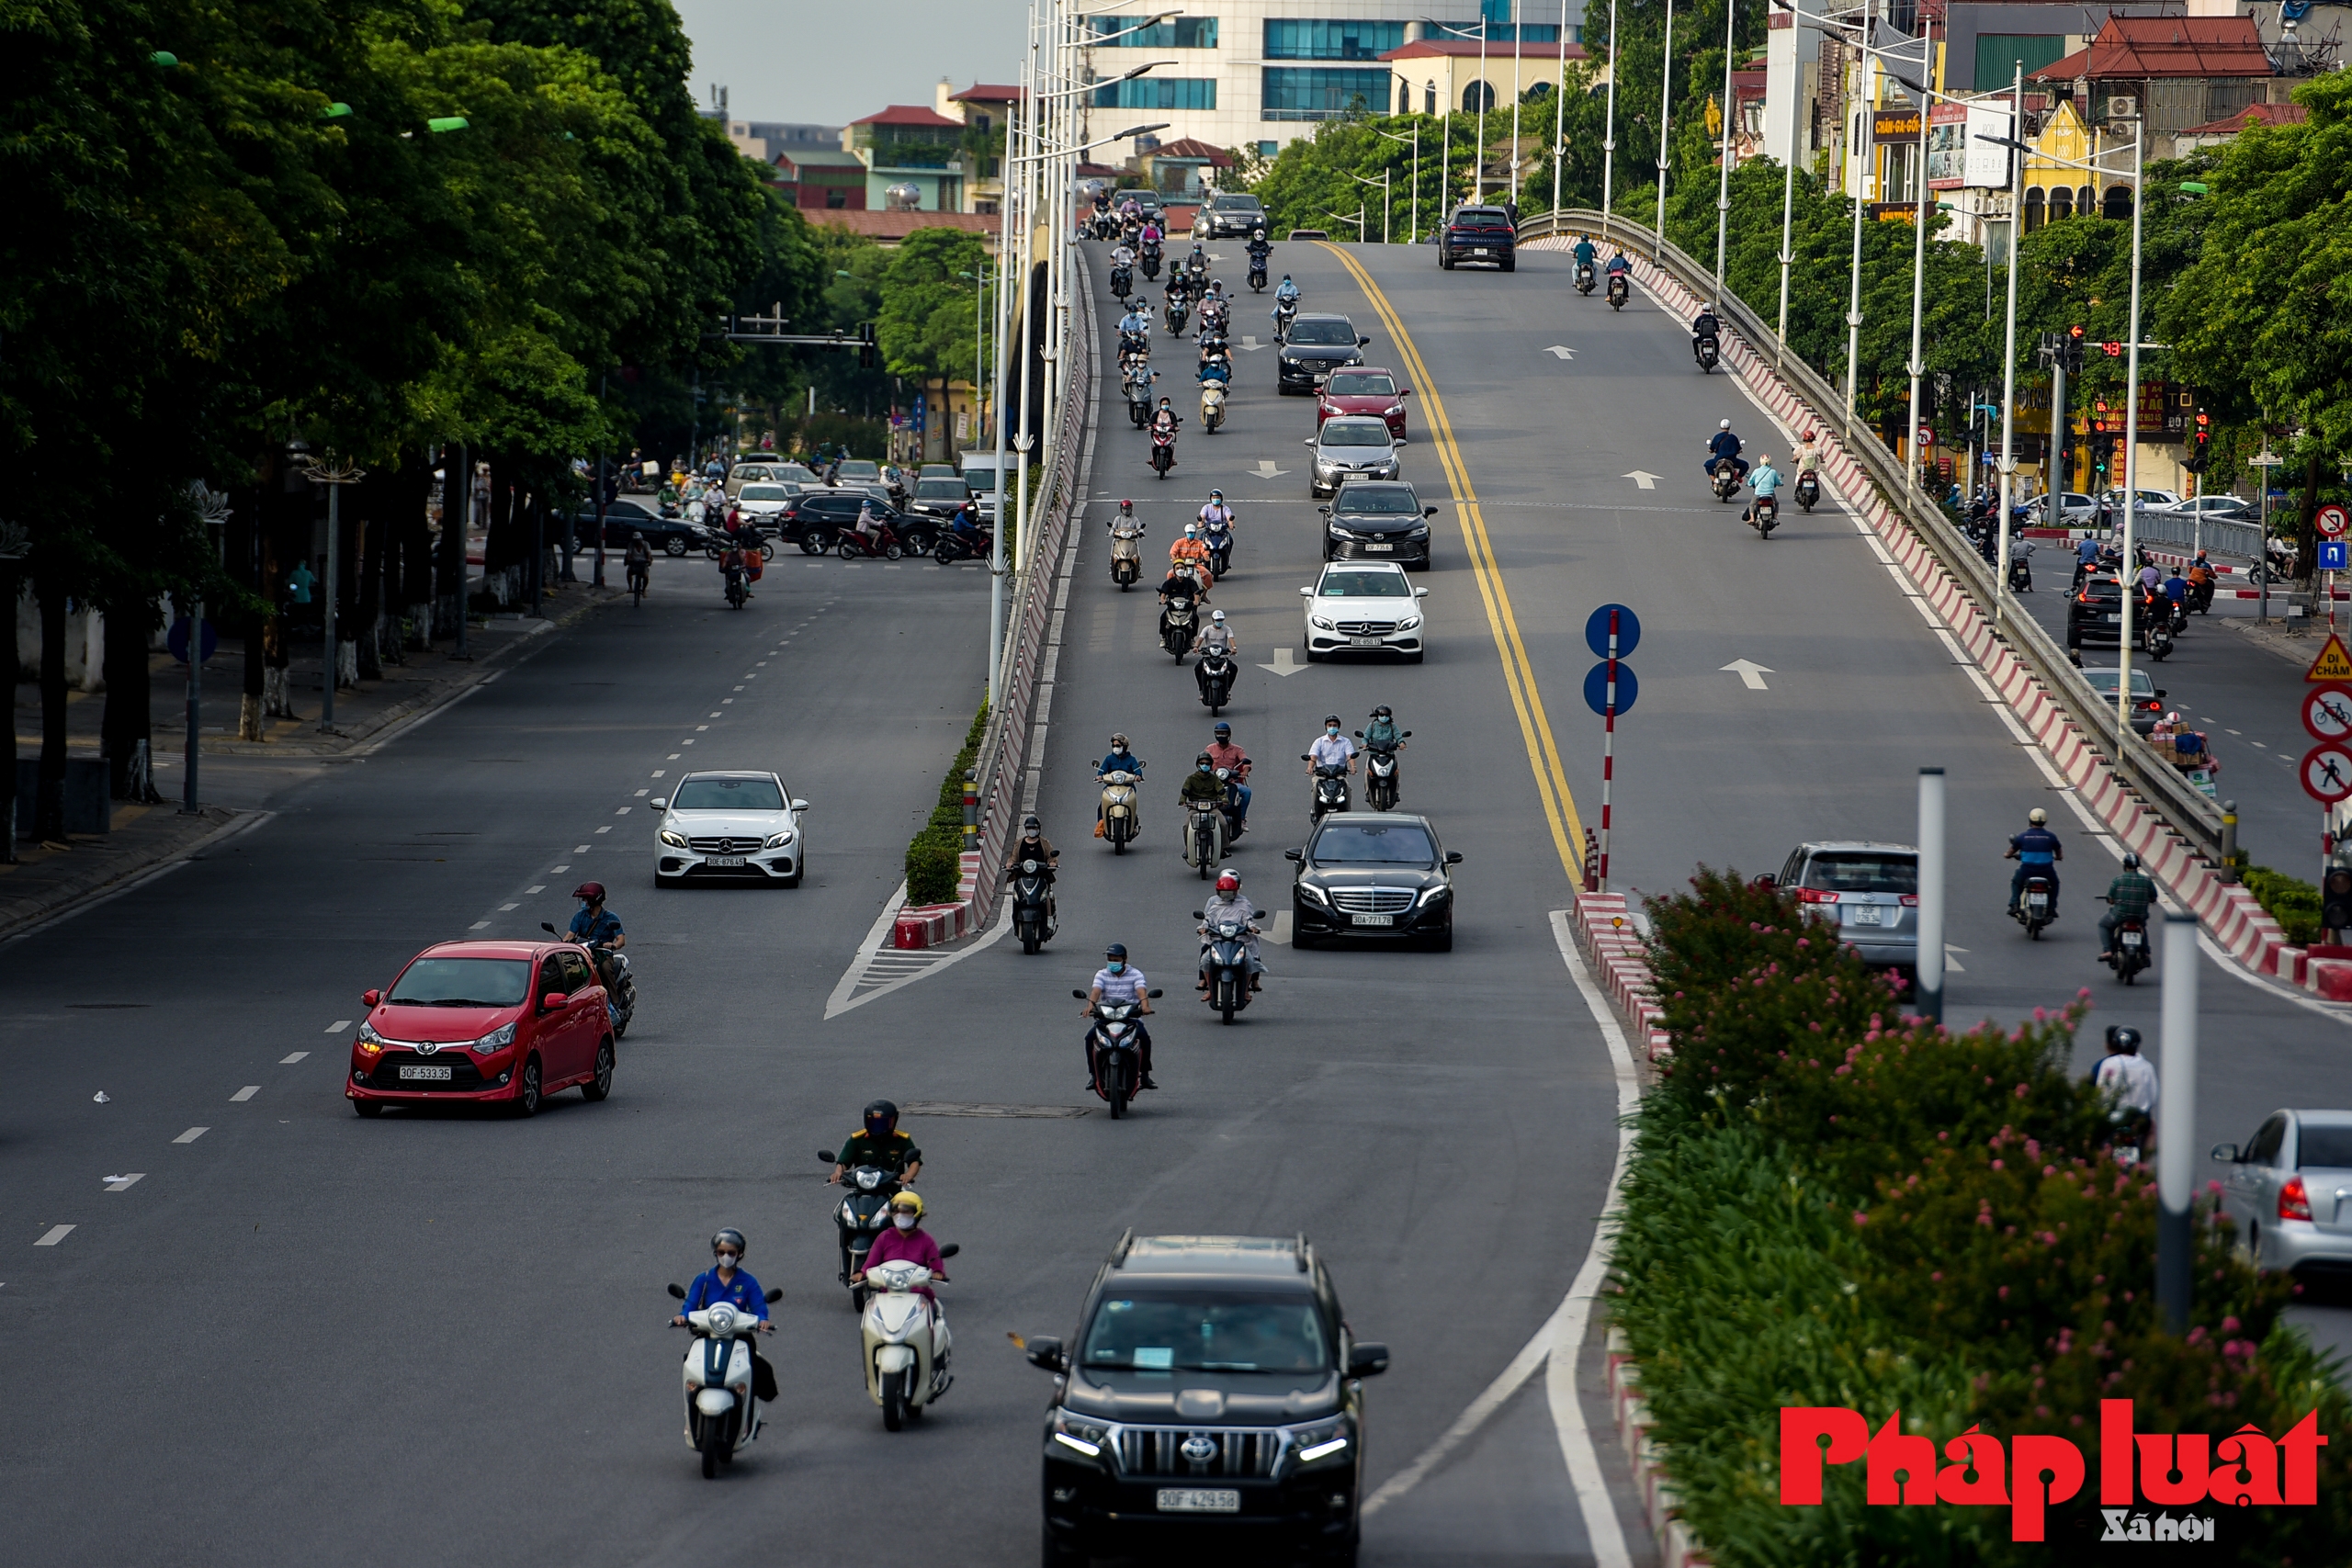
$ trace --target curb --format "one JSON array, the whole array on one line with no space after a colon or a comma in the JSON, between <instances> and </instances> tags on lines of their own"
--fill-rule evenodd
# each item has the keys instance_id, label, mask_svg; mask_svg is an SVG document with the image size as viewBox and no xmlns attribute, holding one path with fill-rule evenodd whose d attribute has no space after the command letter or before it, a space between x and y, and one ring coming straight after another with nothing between
<instances>
[{"instance_id":1,"label":"curb","mask_svg":"<svg viewBox=\"0 0 2352 1568\"><path fill-rule=\"evenodd\" d=\"M120 867L117 874L92 885L56 890L56 896L42 907L27 911L0 927L0 946L79 914L199 857L202 852L225 840L258 827L277 815L273 810L208 807L225 818L216 828L146 863Z\"/></svg>"}]
</instances>

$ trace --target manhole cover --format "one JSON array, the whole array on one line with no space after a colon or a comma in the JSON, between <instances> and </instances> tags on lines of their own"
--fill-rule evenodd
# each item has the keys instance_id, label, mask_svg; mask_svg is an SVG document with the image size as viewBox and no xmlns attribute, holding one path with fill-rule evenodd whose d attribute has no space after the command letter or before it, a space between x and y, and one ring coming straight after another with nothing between
<instances>
[{"instance_id":1,"label":"manhole cover","mask_svg":"<svg viewBox=\"0 0 2352 1568\"><path fill-rule=\"evenodd\" d=\"M901 1114L913 1116L1002 1118L1012 1119L1066 1119L1082 1117L1089 1113L1086 1108L1051 1105L1019 1105L947 1102L910 1102L900 1107Z\"/></svg>"}]
</instances>

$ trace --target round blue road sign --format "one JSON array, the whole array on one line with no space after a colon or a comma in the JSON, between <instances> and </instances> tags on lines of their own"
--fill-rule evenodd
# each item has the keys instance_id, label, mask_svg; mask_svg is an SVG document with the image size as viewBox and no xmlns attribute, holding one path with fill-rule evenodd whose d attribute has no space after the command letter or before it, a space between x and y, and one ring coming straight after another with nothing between
<instances>
[{"instance_id":1,"label":"round blue road sign","mask_svg":"<svg viewBox=\"0 0 2352 1568\"><path fill-rule=\"evenodd\" d=\"M1622 660L1632 653L1639 639L1640 625L1634 612L1622 604L1603 604L1595 610L1588 620L1586 633L1588 644L1594 656L1604 660L1609 657L1610 618L1613 611L1618 618L1618 640L1617 656Z\"/></svg>"},{"instance_id":2,"label":"round blue road sign","mask_svg":"<svg viewBox=\"0 0 2352 1568\"><path fill-rule=\"evenodd\" d=\"M1605 717L1608 713L1609 663L1604 660L1592 667L1584 681L1584 697L1591 711ZM1634 672L1621 658L1616 670L1616 712L1620 716L1629 712L1635 703L1638 684Z\"/></svg>"},{"instance_id":3,"label":"round blue road sign","mask_svg":"<svg viewBox=\"0 0 2352 1568\"><path fill-rule=\"evenodd\" d=\"M188 622L183 618L174 622L167 633L167 647L175 661L187 663L188 654ZM217 630L212 623L207 620L202 623L200 641L200 659L208 662L216 654L219 639Z\"/></svg>"}]
</instances>

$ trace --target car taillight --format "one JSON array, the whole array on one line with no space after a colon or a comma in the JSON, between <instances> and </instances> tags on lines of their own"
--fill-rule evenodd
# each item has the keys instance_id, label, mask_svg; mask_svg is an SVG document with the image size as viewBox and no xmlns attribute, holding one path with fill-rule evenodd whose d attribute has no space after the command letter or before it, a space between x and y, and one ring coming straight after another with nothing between
<instances>
[{"instance_id":1,"label":"car taillight","mask_svg":"<svg viewBox=\"0 0 2352 1568\"><path fill-rule=\"evenodd\" d=\"M2301 1176L2290 1178L2282 1186L2279 1192L2277 1213L2278 1219L2310 1221L2312 1217L2304 1183Z\"/></svg>"},{"instance_id":2,"label":"car taillight","mask_svg":"<svg viewBox=\"0 0 2352 1568\"><path fill-rule=\"evenodd\" d=\"M1918 904L1918 897L1915 895L1900 896L1900 902L1903 907L1909 908L1916 908Z\"/></svg>"},{"instance_id":3,"label":"car taillight","mask_svg":"<svg viewBox=\"0 0 2352 1568\"><path fill-rule=\"evenodd\" d=\"M1834 905L1839 903L1839 894L1836 891L1801 887L1796 890L1801 903Z\"/></svg>"}]
</instances>

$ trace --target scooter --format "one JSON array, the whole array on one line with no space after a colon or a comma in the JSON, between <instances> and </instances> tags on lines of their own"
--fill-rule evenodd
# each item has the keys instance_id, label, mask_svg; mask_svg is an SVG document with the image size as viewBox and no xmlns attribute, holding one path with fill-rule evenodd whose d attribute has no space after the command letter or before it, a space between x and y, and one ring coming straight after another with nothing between
<instances>
[{"instance_id":1,"label":"scooter","mask_svg":"<svg viewBox=\"0 0 2352 1568\"><path fill-rule=\"evenodd\" d=\"M1205 432L1214 433L1223 424L1227 392L1225 381L1212 379L1202 384L1201 412Z\"/></svg>"},{"instance_id":2,"label":"scooter","mask_svg":"<svg viewBox=\"0 0 2352 1568\"><path fill-rule=\"evenodd\" d=\"M1221 581L1230 575L1230 563L1234 544L1230 520L1214 519L1203 524L1203 539L1208 549L1210 570L1214 579Z\"/></svg>"},{"instance_id":3,"label":"scooter","mask_svg":"<svg viewBox=\"0 0 2352 1568\"><path fill-rule=\"evenodd\" d=\"M1373 748L1365 750L1367 803L1373 809L1384 811L1394 809L1399 798L1398 760L1396 753L1412 732L1402 731L1396 748ZM1359 741L1363 739L1363 731L1359 730L1354 733Z\"/></svg>"},{"instance_id":4,"label":"scooter","mask_svg":"<svg viewBox=\"0 0 2352 1568\"><path fill-rule=\"evenodd\" d=\"M1057 925L1051 911L1051 888L1055 874L1051 868L1036 860L1023 860L1012 871L1012 918L1014 933L1021 942L1024 954L1034 955L1057 934Z\"/></svg>"},{"instance_id":5,"label":"scooter","mask_svg":"<svg viewBox=\"0 0 2352 1568\"><path fill-rule=\"evenodd\" d=\"M728 567L725 576L725 599L731 608L741 610L749 598L748 573L741 565Z\"/></svg>"},{"instance_id":6,"label":"scooter","mask_svg":"<svg viewBox=\"0 0 2352 1568\"><path fill-rule=\"evenodd\" d=\"M1131 421L1137 429L1147 426L1153 412L1152 385L1157 378L1157 373L1138 367L1125 380L1124 387Z\"/></svg>"},{"instance_id":7,"label":"scooter","mask_svg":"<svg viewBox=\"0 0 2352 1568\"><path fill-rule=\"evenodd\" d=\"M1221 708L1229 702L1237 669L1229 655L1219 652L1211 652L1204 655L1196 669L1202 704L1211 707L1213 716L1221 715Z\"/></svg>"},{"instance_id":8,"label":"scooter","mask_svg":"<svg viewBox=\"0 0 2352 1568\"><path fill-rule=\"evenodd\" d=\"M1171 288L1165 302L1163 318L1166 331L1170 336L1182 335L1188 319L1188 310L1182 299Z\"/></svg>"},{"instance_id":9,"label":"scooter","mask_svg":"<svg viewBox=\"0 0 2352 1568\"><path fill-rule=\"evenodd\" d=\"M1703 373L1712 373L1719 359L1719 340L1713 336L1702 336L1693 338L1694 355Z\"/></svg>"},{"instance_id":10,"label":"scooter","mask_svg":"<svg viewBox=\"0 0 2352 1568\"><path fill-rule=\"evenodd\" d=\"M760 1399L775 1395L772 1376L754 1355L753 1341L762 1321L726 1302L685 1314L694 1340L683 1361L686 1441L700 1455L703 1478L715 1480L718 1470L755 1439L763 1424L759 1410ZM686 1289L673 1282L667 1289L673 1298L684 1302ZM764 1298L770 1304L781 1299L782 1289L770 1289Z\"/></svg>"},{"instance_id":11,"label":"scooter","mask_svg":"<svg viewBox=\"0 0 2352 1568\"><path fill-rule=\"evenodd\" d=\"M1156 429L1151 433L1150 466L1158 478L1163 479L1175 464L1174 450L1175 434L1173 428L1162 431Z\"/></svg>"},{"instance_id":12,"label":"scooter","mask_svg":"<svg viewBox=\"0 0 2352 1568\"><path fill-rule=\"evenodd\" d=\"M1125 265L1114 265L1110 275L1111 290L1114 298L1124 300L1132 293L1132 269Z\"/></svg>"},{"instance_id":13,"label":"scooter","mask_svg":"<svg viewBox=\"0 0 2352 1568\"><path fill-rule=\"evenodd\" d=\"M1776 497L1768 494L1757 498L1749 510L1749 524L1758 531L1761 537L1768 538L1778 521L1778 504Z\"/></svg>"},{"instance_id":14,"label":"scooter","mask_svg":"<svg viewBox=\"0 0 2352 1568\"><path fill-rule=\"evenodd\" d=\"M1809 514L1815 506L1819 502L1821 494L1818 478L1815 471L1808 469L1799 473L1794 489L1794 496L1802 510Z\"/></svg>"},{"instance_id":15,"label":"scooter","mask_svg":"<svg viewBox=\"0 0 2352 1568\"><path fill-rule=\"evenodd\" d=\"M2153 659L2160 662L2168 657L2174 647L2173 615L2167 606L2151 617L2146 628L2145 638L2147 651Z\"/></svg>"},{"instance_id":16,"label":"scooter","mask_svg":"<svg viewBox=\"0 0 2352 1568\"><path fill-rule=\"evenodd\" d=\"M1589 261L1577 265L1575 285L1579 295L1589 296L1596 285L1596 275L1594 266Z\"/></svg>"},{"instance_id":17,"label":"scooter","mask_svg":"<svg viewBox=\"0 0 2352 1568\"><path fill-rule=\"evenodd\" d=\"M871 1297L862 1317L863 1357L869 1395L882 1410L886 1430L897 1432L951 1387L952 1337L943 1314L920 1291L935 1278L926 1267L908 1260L897 1260L876 1267L866 1277ZM939 1248L942 1260L958 1254L959 1245L951 1243Z\"/></svg>"},{"instance_id":18,"label":"scooter","mask_svg":"<svg viewBox=\"0 0 2352 1568\"><path fill-rule=\"evenodd\" d=\"M1204 950L1203 965L1209 985L1204 1000L1220 1012L1222 1022L1230 1026L1237 1012L1247 1010L1251 995L1248 938L1259 930L1237 912L1228 910L1209 918L1201 911L1193 911L1195 919L1204 919Z\"/></svg>"},{"instance_id":19,"label":"scooter","mask_svg":"<svg viewBox=\"0 0 2352 1568\"><path fill-rule=\"evenodd\" d=\"M1287 333L1297 312L1296 301L1284 300L1278 304L1273 320L1275 344L1279 346L1287 344Z\"/></svg>"},{"instance_id":20,"label":"scooter","mask_svg":"<svg viewBox=\"0 0 2352 1568\"><path fill-rule=\"evenodd\" d=\"M2013 592L2031 592L2031 572L2027 553L2012 550L2008 571L2008 586Z\"/></svg>"},{"instance_id":21,"label":"scooter","mask_svg":"<svg viewBox=\"0 0 2352 1568\"><path fill-rule=\"evenodd\" d=\"M1711 481L1719 502L1727 503L1736 497L1741 484L1741 477L1736 467L1729 461L1719 461Z\"/></svg>"},{"instance_id":22,"label":"scooter","mask_svg":"<svg viewBox=\"0 0 2352 1568\"><path fill-rule=\"evenodd\" d=\"M1252 265L1248 274L1248 285L1253 292L1262 292L1267 286L1268 278L1267 269L1262 265Z\"/></svg>"},{"instance_id":23,"label":"scooter","mask_svg":"<svg viewBox=\"0 0 2352 1568\"><path fill-rule=\"evenodd\" d=\"M607 1006L616 1041L624 1038L633 1019L637 995L629 961L625 953L603 945L586 949L607 994ZM550 922L542 921L542 930L562 940L570 940Z\"/></svg>"},{"instance_id":24,"label":"scooter","mask_svg":"<svg viewBox=\"0 0 2352 1568\"><path fill-rule=\"evenodd\" d=\"M1348 766L1344 763L1317 763L1313 766L1314 785L1310 821L1319 821L1324 815L1334 812L1344 813L1351 809L1351 790ZM1302 754L1301 761L1315 761L1311 754Z\"/></svg>"},{"instance_id":25,"label":"scooter","mask_svg":"<svg viewBox=\"0 0 2352 1568\"><path fill-rule=\"evenodd\" d=\"M1179 595L1170 598L1163 607L1159 624L1159 634L1163 649L1180 662L1190 650L1193 637L1196 610L1194 601Z\"/></svg>"},{"instance_id":26,"label":"scooter","mask_svg":"<svg viewBox=\"0 0 2352 1568\"><path fill-rule=\"evenodd\" d=\"M841 1261L840 1281L850 1288L853 1310L863 1310L868 1292L864 1285L852 1282L864 1270L865 1259L876 1238L889 1223L888 1204L899 1189L899 1180L889 1171L881 1168L859 1166L845 1174L846 1194L834 1213ZM835 1151L819 1151L818 1158L828 1165L836 1163Z\"/></svg>"},{"instance_id":27,"label":"scooter","mask_svg":"<svg viewBox=\"0 0 2352 1568\"><path fill-rule=\"evenodd\" d=\"M2052 887L2047 876L2029 876L2012 916L2025 928L2030 940L2038 940L2041 932L2055 919L2052 914Z\"/></svg>"},{"instance_id":28,"label":"scooter","mask_svg":"<svg viewBox=\"0 0 2352 1568\"><path fill-rule=\"evenodd\" d=\"M2152 959L2148 950L2144 919L2124 919L2115 927L2115 952L2106 958L2126 986L2132 985L2136 975L2150 967Z\"/></svg>"},{"instance_id":29,"label":"scooter","mask_svg":"<svg viewBox=\"0 0 2352 1568\"><path fill-rule=\"evenodd\" d=\"M2117 1166L2128 1169L2142 1163L2153 1132L2152 1120L2147 1112L2132 1106L2118 1105L2109 1113L2110 1135L2109 1151Z\"/></svg>"},{"instance_id":30,"label":"scooter","mask_svg":"<svg viewBox=\"0 0 2352 1568\"><path fill-rule=\"evenodd\" d=\"M841 530L835 547L836 553L844 562L865 558L895 561L903 558L904 549L896 535L888 525L876 522L875 534L870 537L862 534L853 525Z\"/></svg>"},{"instance_id":31,"label":"scooter","mask_svg":"<svg viewBox=\"0 0 2352 1568\"><path fill-rule=\"evenodd\" d=\"M1102 1001L1093 1004L1094 1022L1088 1038L1094 1091L1110 1105L1113 1120L1123 1119L1141 1081L1139 1004ZM1159 998L1162 992L1157 987L1147 992L1148 998ZM1074 989L1073 997L1086 1001L1089 992Z\"/></svg>"},{"instance_id":32,"label":"scooter","mask_svg":"<svg viewBox=\"0 0 2352 1568\"><path fill-rule=\"evenodd\" d=\"M1118 515L1110 525L1112 544L1109 573L1123 593L1140 578L1140 540L1146 526L1133 515L1131 501L1122 501Z\"/></svg>"},{"instance_id":33,"label":"scooter","mask_svg":"<svg viewBox=\"0 0 2352 1568\"><path fill-rule=\"evenodd\" d=\"M993 552L993 530L982 527L967 536L951 528L942 530L931 552L934 559L944 565L964 558L985 558Z\"/></svg>"},{"instance_id":34,"label":"scooter","mask_svg":"<svg viewBox=\"0 0 2352 1568\"><path fill-rule=\"evenodd\" d=\"M1225 840L1226 819L1219 802L1194 800L1186 804L1187 820L1184 837L1184 858L1187 864L1195 867L1200 879L1208 879L1226 857L1227 850Z\"/></svg>"},{"instance_id":35,"label":"scooter","mask_svg":"<svg viewBox=\"0 0 2352 1568\"><path fill-rule=\"evenodd\" d=\"M1138 773L1120 770L1098 775L1103 786L1101 798L1102 834L1113 846L1114 854L1121 854L1138 831L1137 797Z\"/></svg>"},{"instance_id":36,"label":"scooter","mask_svg":"<svg viewBox=\"0 0 2352 1568\"><path fill-rule=\"evenodd\" d=\"M1139 263L1146 280L1153 280L1158 277L1162 263L1162 245L1160 242L1143 240L1138 248Z\"/></svg>"},{"instance_id":37,"label":"scooter","mask_svg":"<svg viewBox=\"0 0 2352 1568\"><path fill-rule=\"evenodd\" d=\"M1609 275L1606 289L1606 299L1613 310L1621 310L1629 299L1629 288L1628 275L1623 272L1613 272Z\"/></svg>"}]
</instances>

